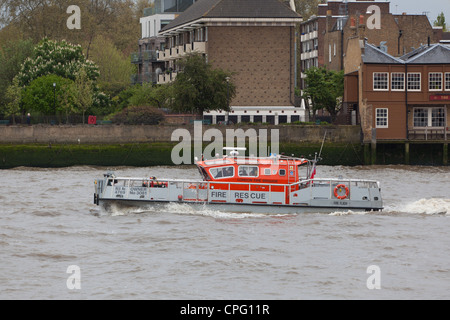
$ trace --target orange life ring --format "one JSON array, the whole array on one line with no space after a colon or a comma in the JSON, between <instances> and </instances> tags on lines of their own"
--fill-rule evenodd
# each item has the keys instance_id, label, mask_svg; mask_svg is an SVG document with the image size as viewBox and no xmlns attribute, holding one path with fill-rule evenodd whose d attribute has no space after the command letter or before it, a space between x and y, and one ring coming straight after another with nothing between
<instances>
[{"instance_id":1,"label":"orange life ring","mask_svg":"<svg viewBox=\"0 0 450 320\"><path fill-rule=\"evenodd\" d=\"M336 198L342 200L347 198L349 194L349 189L346 185L342 184L338 184L334 189L334 194ZM343 188L345 189L345 193L344 195L340 195L338 194L338 190L341 191L342 189Z\"/></svg>"}]
</instances>

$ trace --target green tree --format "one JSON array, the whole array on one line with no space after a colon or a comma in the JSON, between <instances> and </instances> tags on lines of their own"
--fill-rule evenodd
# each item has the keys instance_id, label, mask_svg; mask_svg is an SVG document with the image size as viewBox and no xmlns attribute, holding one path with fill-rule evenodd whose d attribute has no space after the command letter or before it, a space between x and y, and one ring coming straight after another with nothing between
<instances>
[{"instance_id":1,"label":"green tree","mask_svg":"<svg viewBox=\"0 0 450 320\"><path fill-rule=\"evenodd\" d=\"M82 113L83 125L85 122L85 115L86 111L90 108L93 102L93 97L94 93L93 86L93 81L89 77L87 73L83 68L77 74L74 83L73 91L74 93L74 103L78 108L78 110Z\"/></svg>"},{"instance_id":2,"label":"green tree","mask_svg":"<svg viewBox=\"0 0 450 320\"><path fill-rule=\"evenodd\" d=\"M134 106L146 106L151 105L159 108L163 108L167 106L167 102L170 96L170 91L171 87L168 85L153 85L149 83L144 83L141 85L135 85L132 89L132 95L128 99L128 104Z\"/></svg>"},{"instance_id":3,"label":"green tree","mask_svg":"<svg viewBox=\"0 0 450 320\"><path fill-rule=\"evenodd\" d=\"M132 75L135 71L135 67L131 62L129 56L126 56L114 46L114 43L104 36L97 36L92 44L90 52L90 58L95 62L99 69L100 74L98 81L99 88L112 96L115 96L125 89L130 86L130 80Z\"/></svg>"},{"instance_id":4,"label":"green tree","mask_svg":"<svg viewBox=\"0 0 450 320\"><path fill-rule=\"evenodd\" d=\"M21 104L22 98L22 89L18 84L17 80L14 80L12 84L7 88L5 95L5 101L6 101L5 105L3 109L5 116L12 116L13 122L14 125L15 123L15 117L18 115L23 114L22 111L23 111L21 107L22 103Z\"/></svg>"},{"instance_id":5,"label":"green tree","mask_svg":"<svg viewBox=\"0 0 450 320\"><path fill-rule=\"evenodd\" d=\"M176 79L171 85L171 99L169 99L171 109L178 112L187 112L201 115L204 111L213 110L229 110L229 103L235 95L236 90L235 85L230 81L232 74L219 69L213 69L211 65L206 62L202 55L196 54L189 54L179 62L183 71L178 73Z\"/></svg>"},{"instance_id":6,"label":"green tree","mask_svg":"<svg viewBox=\"0 0 450 320\"><path fill-rule=\"evenodd\" d=\"M34 49L33 57L25 60L18 75L19 85L26 86L35 79L46 75L53 74L75 81L75 75L83 68L86 72L89 79L95 81L99 75L99 71L97 66L93 62L86 59L83 54L81 46L77 45L72 45L65 41L55 41L44 38Z\"/></svg>"},{"instance_id":7,"label":"green tree","mask_svg":"<svg viewBox=\"0 0 450 320\"><path fill-rule=\"evenodd\" d=\"M5 96L7 88L13 85L13 81L14 77L18 74L22 65L26 58L28 58L32 54L34 46L30 40L18 40L14 41L8 42L1 46L0 51L0 110L6 106Z\"/></svg>"},{"instance_id":8,"label":"green tree","mask_svg":"<svg viewBox=\"0 0 450 320\"><path fill-rule=\"evenodd\" d=\"M309 107L313 112L313 118L317 110L325 109L331 116L333 121L335 120L338 113L341 109L342 103L341 103L344 91L344 71L339 71L327 70L325 67L319 68L314 67L305 71L306 76L305 83L306 88L303 91L303 96Z\"/></svg>"},{"instance_id":9,"label":"green tree","mask_svg":"<svg viewBox=\"0 0 450 320\"><path fill-rule=\"evenodd\" d=\"M443 12L441 12L437 17L437 18L434 22L434 26L438 26L442 27L444 32L448 31L447 30L446 26L445 17Z\"/></svg>"},{"instance_id":10,"label":"green tree","mask_svg":"<svg viewBox=\"0 0 450 320\"><path fill-rule=\"evenodd\" d=\"M55 75L45 75L32 81L23 93L23 100L25 110L38 112L48 116L50 115L54 115L58 112L66 112L67 106L61 104L61 101L66 101L67 99L63 98L67 93L66 89L72 82L71 80Z\"/></svg>"},{"instance_id":11,"label":"green tree","mask_svg":"<svg viewBox=\"0 0 450 320\"><path fill-rule=\"evenodd\" d=\"M301 15L302 15L303 20L306 21L313 15L317 15L318 13L318 7L319 3L324 2L320 0L294 0L296 11Z\"/></svg>"}]
</instances>

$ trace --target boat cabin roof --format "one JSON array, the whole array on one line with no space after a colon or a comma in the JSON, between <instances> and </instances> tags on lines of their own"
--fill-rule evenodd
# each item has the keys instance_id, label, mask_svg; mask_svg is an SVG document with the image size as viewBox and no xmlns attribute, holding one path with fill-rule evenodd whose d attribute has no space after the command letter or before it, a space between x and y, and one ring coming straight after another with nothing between
<instances>
[{"instance_id":1,"label":"boat cabin roof","mask_svg":"<svg viewBox=\"0 0 450 320\"><path fill-rule=\"evenodd\" d=\"M299 158L281 156L259 157L248 157L238 156L231 152L231 155L227 155L220 158L216 158L207 160L197 161L196 164L204 180L208 181L233 182L277 183L280 184L292 183L299 180L299 167L308 164L310 160Z\"/></svg>"}]
</instances>

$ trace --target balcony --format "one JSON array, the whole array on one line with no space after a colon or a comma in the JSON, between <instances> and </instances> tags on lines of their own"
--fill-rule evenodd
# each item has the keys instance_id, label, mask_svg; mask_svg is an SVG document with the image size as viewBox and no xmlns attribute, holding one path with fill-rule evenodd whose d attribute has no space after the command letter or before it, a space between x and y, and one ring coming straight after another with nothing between
<instances>
[{"instance_id":1,"label":"balcony","mask_svg":"<svg viewBox=\"0 0 450 320\"><path fill-rule=\"evenodd\" d=\"M133 74L131 77L131 81L132 85L146 83L152 83L156 84L157 82L157 77L156 73L152 73L146 72L148 73L137 74Z\"/></svg>"},{"instance_id":2,"label":"balcony","mask_svg":"<svg viewBox=\"0 0 450 320\"><path fill-rule=\"evenodd\" d=\"M175 72L172 72L168 73L163 73L159 74L158 79L157 85L158 84L166 84L171 82L175 80L177 75L177 73Z\"/></svg>"},{"instance_id":3,"label":"balcony","mask_svg":"<svg viewBox=\"0 0 450 320\"><path fill-rule=\"evenodd\" d=\"M318 50L310 50L312 51L302 53L301 56L301 60L305 60L314 58L318 57Z\"/></svg>"},{"instance_id":4,"label":"balcony","mask_svg":"<svg viewBox=\"0 0 450 320\"><path fill-rule=\"evenodd\" d=\"M153 62L158 60L158 58L156 50L147 50L145 51L139 52L135 52L131 54L131 62L135 64L140 64L144 62L150 61Z\"/></svg>"},{"instance_id":5,"label":"balcony","mask_svg":"<svg viewBox=\"0 0 450 320\"><path fill-rule=\"evenodd\" d=\"M301 42L303 42L318 38L318 31L314 31L304 34L301 35Z\"/></svg>"}]
</instances>

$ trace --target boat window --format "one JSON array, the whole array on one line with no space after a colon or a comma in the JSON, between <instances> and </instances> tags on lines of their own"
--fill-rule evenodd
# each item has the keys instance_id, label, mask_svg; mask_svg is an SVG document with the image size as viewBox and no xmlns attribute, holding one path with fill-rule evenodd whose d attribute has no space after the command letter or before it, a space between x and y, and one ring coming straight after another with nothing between
<instances>
[{"instance_id":1,"label":"boat window","mask_svg":"<svg viewBox=\"0 0 450 320\"><path fill-rule=\"evenodd\" d=\"M264 175L271 175L271 169L269 168L265 168L264 171Z\"/></svg>"},{"instance_id":2,"label":"boat window","mask_svg":"<svg viewBox=\"0 0 450 320\"><path fill-rule=\"evenodd\" d=\"M239 166L239 176L242 177L257 177L258 175L258 167L256 166Z\"/></svg>"},{"instance_id":3,"label":"boat window","mask_svg":"<svg viewBox=\"0 0 450 320\"><path fill-rule=\"evenodd\" d=\"M279 172L280 177L281 176L285 176L286 174L286 170L284 169L280 169Z\"/></svg>"},{"instance_id":4,"label":"boat window","mask_svg":"<svg viewBox=\"0 0 450 320\"><path fill-rule=\"evenodd\" d=\"M234 168L233 166L229 166L227 167L213 168L209 169L210 172L213 178L216 179L226 178L233 177L234 175Z\"/></svg>"}]
</instances>

